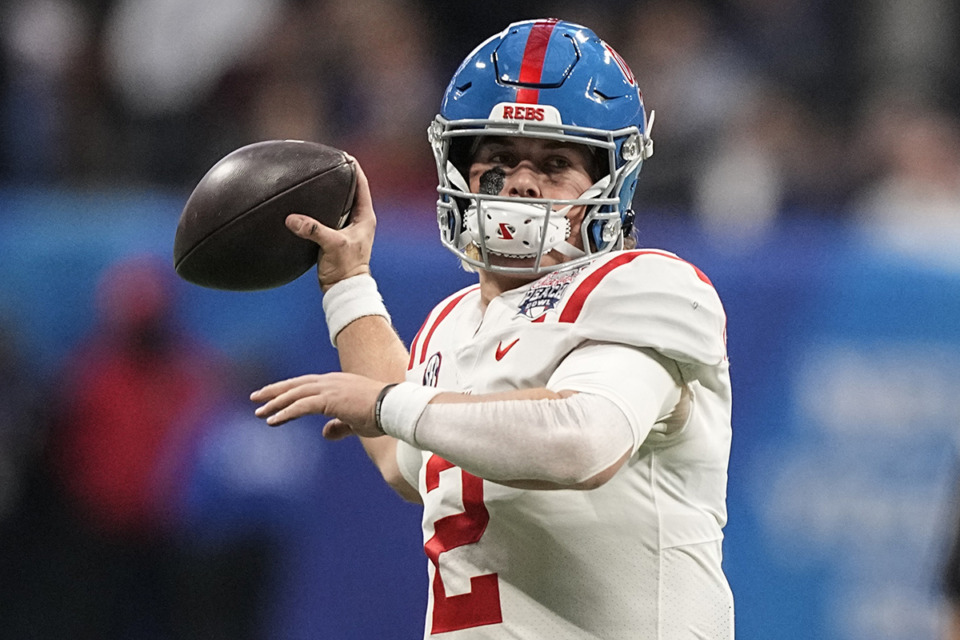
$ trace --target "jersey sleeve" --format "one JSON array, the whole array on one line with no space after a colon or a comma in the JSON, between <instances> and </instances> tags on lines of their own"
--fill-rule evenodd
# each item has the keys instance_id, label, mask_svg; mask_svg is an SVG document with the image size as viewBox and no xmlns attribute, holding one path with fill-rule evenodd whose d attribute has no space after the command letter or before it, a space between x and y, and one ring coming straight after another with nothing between
<instances>
[{"instance_id":1,"label":"jersey sleeve","mask_svg":"<svg viewBox=\"0 0 960 640\"><path fill-rule=\"evenodd\" d=\"M460 290L441 301L428 315L410 344L410 354L407 368L408 372L414 369L418 364L422 364L426 358L433 333L439 325L454 309L457 305L462 303L465 298L479 291L479 285L474 284Z\"/></svg>"},{"instance_id":2,"label":"jersey sleeve","mask_svg":"<svg viewBox=\"0 0 960 640\"><path fill-rule=\"evenodd\" d=\"M726 361L725 329L726 317L721 301L709 279L699 269L668 252L648 250L622 252L584 271L562 305L558 320L573 324L575 332L585 339L653 349L678 363L686 378L709 378L711 370Z\"/></svg>"}]
</instances>

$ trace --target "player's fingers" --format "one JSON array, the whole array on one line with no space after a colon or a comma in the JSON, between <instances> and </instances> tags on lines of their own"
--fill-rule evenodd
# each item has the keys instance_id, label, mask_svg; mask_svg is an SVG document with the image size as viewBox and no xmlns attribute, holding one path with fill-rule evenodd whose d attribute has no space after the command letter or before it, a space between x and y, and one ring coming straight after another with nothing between
<instances>
[{"instance_id":1,"label":"player's fingers","mask_svg":"<svg viewBox=\"0 0 960 640\"><path fill-rule=\"evenodd\" d=\"M255 415L262 418L270 417L304 399L313 399L312 405L322 410L324 403L322 396L325 387L318 383L309 383L296 386L278 395L256 409Z\"/></svg>"},{"instance_id":2,"label":"player's fingers","mask_svg":"<svg viewBox=\"0 0 960 640\"><path fill-rule=\"evenodd\" d=\"M328 440L340 440L353 434L351 427L346 423L338 419L332 419L324 425L322 433L323 437Z\"/></svg>"},{"instance_id":3,"label":"player's fingers","mask_svg":"<svg viewBox=\"0 0 960 640\"><path fill-rule=\"evenodd\" d=\"M355 158L349 156L354 165L357 175L357 182L352 212L350 218L350 224L375 224L375 217L371 193L368 180L362 168Z\"/></svg>"},{"instance_id":4,"label":"player's fingers","mask_svg":"<svg viewBox=\"0 0 960 640\"><path fill-rule=\"evenodd\" d=\"M250 394L250 399L255 402L264 402L276 397L294 387L304 384L318 381L321 374L308 374L284 380L269 384L255 391Z\"/></svg>"},{"instance_id":5,"label":"player's fingers","mask_svg":"<svg viewBox=\"0 0 960 640\"><path fill-rule=\"evenodd\" d=\"M298 399L290 404L279 409L274 412L270 411L263 414L257 414L261 417L266 416L266 423L270 426L279 426L290 421L306 415L317 414L323 414L325 406L321 399L314 395L309 396Z\"/></svg>"},{"instance_id":6,"label":"player's fingers","mask_svg":"<svg viewBox=\"0 0 960 640\"><path fill-rule=\"evenodd\" d=\"M254 410L254 414L259 418L265 418L275 414L301 400L312 397L317 409L314 413L321 413L326 406L325 385L318 383L308 383L299 385L290 389L271 399Z\"/></svg>"}]
</instances>

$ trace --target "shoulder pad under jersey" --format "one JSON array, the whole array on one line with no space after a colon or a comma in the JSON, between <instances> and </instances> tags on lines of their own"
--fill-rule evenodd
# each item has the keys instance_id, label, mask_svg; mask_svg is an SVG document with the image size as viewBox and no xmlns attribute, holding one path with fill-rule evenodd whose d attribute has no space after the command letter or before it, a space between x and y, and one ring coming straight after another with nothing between
<instances>
[{"instance_id":1,"label":"shoulder pad under jersey","mask_svg":"<svg viewBox=\"0 0 960 640\"><path fill-rule=\"evenodd\" d=\"M597 260L577 275L576 280L566 293L559 309L558 321L576 324L576 331L588 339L652 348L679 362L715 366L726 359L725 329L726 317L719 297L707 276L696 267L669 252L657 250L629 250L615 253Z\"/></svg>"}]
</instances>

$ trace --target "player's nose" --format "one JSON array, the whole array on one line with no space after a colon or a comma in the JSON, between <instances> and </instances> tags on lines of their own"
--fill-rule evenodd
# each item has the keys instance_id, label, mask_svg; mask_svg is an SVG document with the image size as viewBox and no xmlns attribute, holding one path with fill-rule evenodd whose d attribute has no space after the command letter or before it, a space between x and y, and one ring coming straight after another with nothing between
<instances>
[{"instance_id":1,"label":"player's nose","mask_svg":"<svg viewBox=\"0 0 960 640\"><path fill-rule=\"evenodd\" d=\"M504 190L504 194L511 197L520 197L537 198L541 197L541 193L539 175L533 166L525 162L522 162L507 172L505 177Z\"/></svg>"}]
</instances>

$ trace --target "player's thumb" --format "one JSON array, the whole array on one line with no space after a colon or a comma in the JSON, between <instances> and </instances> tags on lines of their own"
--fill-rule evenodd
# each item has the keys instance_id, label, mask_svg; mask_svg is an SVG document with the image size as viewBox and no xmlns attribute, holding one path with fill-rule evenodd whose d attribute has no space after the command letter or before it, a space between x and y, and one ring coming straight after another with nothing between
<instances>
[{"instance_id":1,"label":"player's thumb","mask_svg":"<svg viewBox=\"0 0 960 640\"><path fill-rule=\"evenodd\" d=\"M314 242L318 244L322 244L324 239L324 232L328 230L318 221L308 216L294 213L287 216L285 220L286 227L297 236Z\"/></svg>"},{"instance_id":2,"label":"player's thumb","mask_svg":"<svg viewBox=\"0 0 960 640\"><path fill-rule=\"evenodd\" d=\"M339 440L344 438L353 434L352 430L348 424L338 419L332 419L325 424L322 431L323 437L328 440Z\"/></svg>"}]
</instances>

